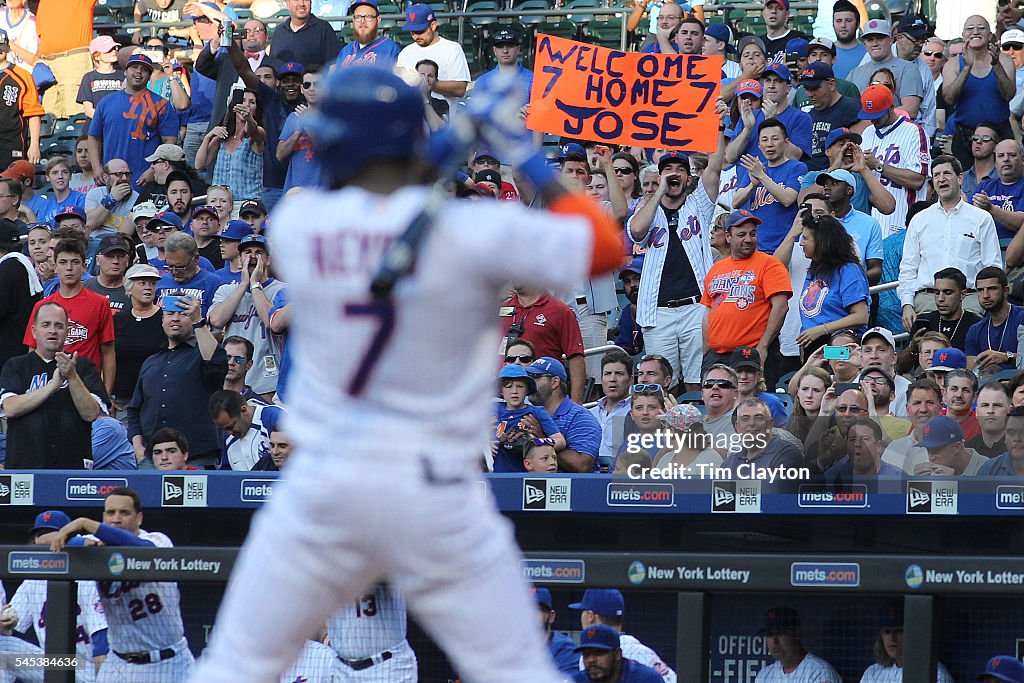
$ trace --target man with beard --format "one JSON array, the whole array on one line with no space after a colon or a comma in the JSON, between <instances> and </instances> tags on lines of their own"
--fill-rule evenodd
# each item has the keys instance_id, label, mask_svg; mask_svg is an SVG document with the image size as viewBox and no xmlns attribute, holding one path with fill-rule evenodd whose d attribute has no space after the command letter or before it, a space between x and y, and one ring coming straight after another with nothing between
<instances>
[{"instance_id":1,"label":"man with beard","mask_svg":"<svg viewBox=\"0 0 1024 683\"><path fill-rule=\"evenodd\" d=\"M0 404L7 419L7 452L6 469L82 469L83 455L91 453L91 423L105 412L105 403L108 399L95 364L84 356L65 352L64 348L68 330L68 314L58 302L47 302L36 309L30 330L34 348L27 354L12 358L5 363L0 374Z\"/></svg>"},{"instance_id":2,"label":"man with beard","mask_svg":"<svg viewBox=\"0 0 1024 683\"><path fill-rule=\"evenodd\" d=\"M200 256L207 258L214 267L219 270L225 265L221 250L218 233L220 228L217 210L211 206L197 206L191 213L191 218L188 224L196 241Z\"/></svg>"},{"instance_id":3,"label":"man with beard","mask_svg":"<svg viewBox=\"0 0 1024 683\"><path fill-rule=\"evenodd\" d=\"M1011 396L1006 386L1000 382L990 382L981 387L977 394L975 415L980 427L980 433L973 438L967 440L965 445L985 457L993 458L1007 452L1007 443L1004 437L1007 425L1007 416L1010 410Z\"/></svg>"},{"instance_id":4,"label":"man with beard","mask_svg":"<svg viewBox=\"0 0 1024 683\"><path fill-rule=\"evenodd\" d=\"M352 28L354 40L340 51L336 60L336 67L345 67L359 65L377 65L388 67L396 61L401 47L388 37L378 35L381 22L377 0L358 0L349 5L348 12L353 18Z\"/></svg>"},{"instance_id":5,"label":"man with beard","mask_svg":"<svg viewBox=\"0 0 1024 683\"><path fill-rule=\"evenodd\" d=\"M176 231L166 238L164 246L165 254L165 266L167 271L157 284L157 299L170 295L180 296L185 295L198 302L204 317L212 305L217 289L223 285L221 278L209 269L205 269L200 266L200 258L195 240L191 235ZM150 222L156 221L161 214Z\"/></svg>"},{"instance_id":6,"label":"man with beard","mask_svg":"<svg viewBox=\"0 0 1024 683\"><path fill-rule=\"evenodd\" d=\"M253 391L266 400L271 400L277 385L280 360L280 339L270 331L270 310L275 297L286 285L270 276L272 262L267 246L266 238L261 235L250 235L240 241L239 249L242 266L242 277L239 283L222 284L214 293L208 319L213 327L223 329L226 335L243 337L254 345L253 366L246 378Z\"/></svg>"},{"instance_id":7,"label":"man with beard","mask_svg":"<svg viewBox=\"0 0 1024 683\"><path fill-rule=\"evenodd\" d=\"M703 334L706 343L703 365L704 369L726 361L739 346L754 346L765 363L772 351L778 356L778 334L788 310L788 301L792 294L788 272L780 261L758 249L758 226L763 222L750 212L742 209L731 212L726 224L730 255L715 263L706 276L702 303L705 307Z\"/></svg>"},{"instance_id":8,"label":"man with beard","mask_svg":"<svg viewBox=\"0 0 1024 683\"><path fill-rule=\"evenodd\" d=\"M881 458L884 447L884 435L882 427L873 419L861 417L852 420L847 431L846 442L847 457L834 465L825 472L826 482L831 485L841 486L856 482L869 482L869 490L877 492L877 480L883 478L900 480L904 477L904 472L893 465L883 462Z\"/></svg>"},{"instance_id":9,"label":"man with beard","mask_svg":"<svg viewBox=\"0 0 1024 683\"><path fill-rule=\"evenodd\" d=\"M803 176L801 183L800 202L804 200L808 194L819 192L821 187L817 182L817 178L823 173L844 169L852 175L854 182L854 191L850 200L851 207L863 213L870 214L873 208L887 215L895 210L896 202L889 190L882 184L879 178L867 165L864 152L861 146L862 136L846 127L830 128L822 144L827 167L821 170L812 170Z\"/></svg>"},{"instance_id":10,"label":"man with beard","mask_svg":"<svg viewBox=\"0 0 1024 683\"><path fill-rule=\"evenodd\" d=\"M667 152L658 162L660 176L658 188L652 197L637 209L627 223L627 230L634 243L646 249L637 301L637 322L644 331L646 350L667 358L679 383L686 384L686 390L696 390L699 382L703 342L700 333L704 309L699 305L704 279L714 260L706 233L710 229L715 202L718 196L724 140L720 133L718 151L708 157L708 164L697 183L693 186L689 159L681 152Z\"/></svg>"},{"instance_id":11,"label":"man with beard","mask_svg":"<svg viewBox=\"0 0 1024 683\"><path fill-rule=\"evenodd\" d=\"M409 32L413 42L402 49L397 59L397 66L415 70L415 65L426 58L439 65L438 79L435 85L435 92L447 100L451 110L455 110L459 99L465 95L471 77L467 61L462 46L457 42L446 39L437 32L438 25L433 11L428 4L419 3L408 6L404 29Z\"/></svg>"},{"instance_id":12,"label":"man with beard","mask_svg":"<svg viewBox=\"0 0 1024 683\"><path fill-rule=\"evenodd\" d=\"M892 404L891 412L895 415L901 417L906 415L906 391L910 385L910 381L895 373L896 353L895 349L896 345L894 337L888 329L880 327L869 328L861 337L861 359L863 368L877 367L883 369L894 379L895 387L895 399Z\"/></svg>"},{"instance_id":13,"label":"man with beard","mask_svg":"<svg viewBox=\"0 0 1024 683\"><path fill-rule=\"evenodd\" d=\"M910 332L912 338L922 331L939 331L950 340L950 347L963 351L966 345L967 333L972 326L981 320L981 316L974 312L965 309L963 303L969 297L975 307L980 308L976 294L966 295L967 279L963 272L955 267L948 267L935 272L933 292L936 311L922 313L916 316Z\"/></svg>"},{"instance_id":14,"label":"man with beard","mask_svg":"<svg viewBox=\"0 0 1024 683\"><path fill-rule=\"evenodd\" d=\"M163 311L162 317L163 330L167 337L167 348L152 355L142 365L135 391L128 406L125 421L139 463L147 458L147 447L152 445L150 437L163 427L175 427L184 433L190 448L190 462L197 467L214 466L220 462L222 441L206 410L211 394L221 389L227 369L226 352L217 344L201 311L200 302L187 296L179 300L183 310Z\"/></svg>"},{"instance_id":15,"label":"man with beard","mask_svg":"<svg viewBox=\"0 0 1024 683\"><path fill-rule=\"evenodd\" d=\"M619 634L610 626L603 624L596 624L585 629L582 634L580 644L574 651L581 654L584 670L576 673L572 680L577 683L663 683L663 678L658 672L637 662L623 657Z\"/></svg>"},{"instance_id":16,"label":"man with beard","mask_svg":"<svg viewBox=\"0 0 1024 683\"><path fill-rule=\"evenodd\" d=\"M635 257L620 271L619 278L622 282L625 297L629 301L629 305L621 311L618 324L618 334L613 343L622 348L630 355L636 355L642 353L644 349L643 332L636 324L637 297L639 289L643 261L643 257Z\"/></svg>"},{"instance_id":17,"label":"man with beard","mask_svg":"<svg viewBox=\"0 0 1024 683\"><path fill-rule=\"evenodd\" d=\"M832 9L832 23L836 36L836 61L834 68L837 77L847 79L849 73L861 63L866 54L866 48L858 39L858 32L861 22L860 12L855 5L847 0L837 0Z\"/></svg>"},{"instance_id":18,"label":"man with beard","mask_svg":"<svg viewBox=\"0 0 1024 683\"><path fill-rule=\"evenodd\" d=\"M286 0L285 5L290 17L276 26L271 40L270 55L281 62L297 62L307 66L321 66L333 63L340 51L341 44L331 24L312 14L312 0Z\"/></svg>"},{"instance_id":19,"label":"man with beard","mask_svg":"<svg viewBox=\"0 0 1024 683\"><path fill-rule=\"evenodd\" d=\"M1024 147L1019 141L1012 139L1004 139L995 146L995 161L998 177L979 184L976 192L971 199L974 206L988 212L995 221L999 239L1014 237L1024 223Z\"/></svg>"},{"instance_id":20,"label":"man with beard","mask_svg":"<svg viewBox=\"0 0 1024 683\"><path fill-rule=\"evenodd\" d=\"M177 143L179 116L166 99L148 89L149 80L154 68L152 60L144 54L134 54L128 59L125 70L125 89L107 96L99 103L89 128L89 144L92 167L96 169L113 159L125 159L132 173L132 181L136 182L149 166L145 159L154 152L160 143L173 144Z\"/></svg>"},{"instance_id":21,"label":"man with beard","mask_svg":"<svg viewBox=\"0 0 1024 683\"><path fill-rule=\"evenodd\" d=\"M974 412L973 408L977 393L977 378L974 373L964 369L956 369L947 372L944 385L943 397L946 407L943 414L951 417L957 421L966 440L974 438L981 433L980 426Z\"/></svg>"},{"instance_id":22,"label":"man with beard","mask_svg":"<svg viewBox=\"0 0 1024 683\"><path fill-rule=\"evenodd\" d=\"M601 426L597 419L584 407L567 396L568 379L562 362L550 357L539 357L526 370L536 383L536 393L529 397L533 405L543 406L552 417L566 441L566 448L557 452L559 468L562 472L588 473L599 471L598 455L601 443ZM538 421L527 414L521 423L535 439L545 437Z\"/></svg>"},{"instance_id":23,"label":"man with beard","mask_svg":"<svg viewBox=\"0 0 1024 683\"><path fill-rule=\"evenodd\" d=\"M800 618L796 610L788 607L774 607L765 614L765 625L761 632L765 638L765 649L774 661L760 670L755 679L755 683L781 683L792 679L801 683L838 683L841 679L833 667L825 660L806 651L801 645Z\"/></svg>"},{"instance_id":24,"label":"man with beard","mask_svg":"<svg viewBox=\"0 0 1024 683\"><path fill-rule=\"evenodd\" d=\"M882 368L872 367L864 370L860 376L861 387L865 386L870 393L868 397L872 404L874 414L869 413L878 423L884 431L886 442L903 437L911 430L911 424L907 419L891 415L890 407L894 397L895 387L893 376Z\"/></svg>"},{"instance_id":25,"label":"man with beard","mask_svg":"<svg viewBox=\"0 0 1024 683\"><path fill-rule=\"evenodd\" d=\"M942 415L942 388L930 379L922 379L912 383L906 393L907 407L907 415L911 422L913 431L909 435L893 441L887 446L882 456L883 461L902 469L905 473L913 474L917 464L927 461L927 452L917 444L923 437L923 426L932 418Z\"/></svg>"},{"instance_id":26,"label":"man with beard","mask_svg":"<svg viewBox=\"0 0 1024 683\"><path fill-rule=\"evenodd\" d=\"M988 266L979 271L976 282L979 303L985 314L982 320L970 328L964 350L968 357L968 368L980 370L979 378L986 379L1004 370L1013 369L1017 361L1017 351L1021 325L1024 320L1024 307L1010 304L1007 298L1009 288L1006 274L1000 267Z\"/></svg>"},{"instance_id":27,"label":"man with beard","mask_svg":"<svg viewBox=\"0 0 1024 683\"><path fill-rule=\"evenodd\" d=\"M191 206L193 195L191 184L187 174L181 171L175 171L167 176L167 191L165 211L169 211L175 215L184 226L191 217Z\"/></svg>"}]
</instances>

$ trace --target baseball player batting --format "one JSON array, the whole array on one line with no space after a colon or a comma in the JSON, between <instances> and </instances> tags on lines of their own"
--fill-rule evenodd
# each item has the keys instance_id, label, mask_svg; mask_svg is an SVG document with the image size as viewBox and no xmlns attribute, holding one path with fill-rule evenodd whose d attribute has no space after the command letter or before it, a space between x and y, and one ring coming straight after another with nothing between
<instances>
[{"instance_id":1,"label":"baseball player batting","mask_svg":"<svg viewBox=\"0 0 1024 683\"><path fill-rule=\"evenodd\" d=\"M180 609L180 596L177 584L173 582L129 581L97 581L97 588L108 625L109 654L105 659L96 678L97 683L177 683L184 681L193 662L184 633ZM40 536L36 542L48 543L54 552L60 551L71 539L81 534L86 534L108 546L173 547L171 540L163 533L146 531L141 528L143 517L139 495L132 488L116 487L104 498L103 523L87 518L76 518L58 531Z\"/></svg>"},{"instance_id":2,"label":"baseball player batting","mask_svg":"<svg viewBox=\"0 0 1024 683\"><path fill-rule=\"evenodd\" d=\"M384 683L416 683L418 679L417 659L406 638L407 620L405 601L388 585L382 584L341 609L326 622L329 645L341 660L342 680L347 682Z\"/></svg>"},{"instance_id":3,"label":"baseball player batting","mask_svg":"<svg viewBox=\"0 0 1024 683\"><path fill-rule=\"evenodd\" d=\"M480 142L517 167L522 177L536 187L550 209L543 212L501 202L444 202L420 246L415 268L397 283L389 300L373 298L369 287L383 253L421 211L431 190L421 185L425 168L463 150L442 135L425 142L423 96L395 75L372 66L336 70L328 79L319 110L306 123L334 190L304 192L279 207L272 219L272 246L292 300L293 385L305 388L295 394L289 421L295 452L271 502L259 511L231 578L208 647L191 680L197 683L272 682L295 656L307 634L385 579L406 599L410 611L442 648L465 681L555 683L561 680L544 645L532 601L521 576L511 526L479 491L479 455L487 448L493 396L494 353L500 343L495 309L500 289L510 280L561 290L619 265L624 251L622 232L587 197L566 192L522 125L511 79L475 93L464 114L480 130ZM558 267L535 257L537 253L560 254ZM342 338L345 352L329 353Z\"/></svg>"}]
</instances>

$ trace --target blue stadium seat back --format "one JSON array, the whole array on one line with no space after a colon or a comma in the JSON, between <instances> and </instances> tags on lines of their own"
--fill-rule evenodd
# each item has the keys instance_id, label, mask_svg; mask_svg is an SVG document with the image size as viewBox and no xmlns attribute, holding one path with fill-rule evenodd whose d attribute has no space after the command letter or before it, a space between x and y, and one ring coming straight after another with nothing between
<instances>
[{"instance_id":1,"label":"blue stadium seat back","mask_svg":"<svg viewBox=\"0 0 1024 683\"><path fill-rule=\"evenodd\" d=\"M1000 372L987 381L1002 381L1011 379L1022 371L1016 368L1011 368L1013 369L1004 370Z\"/></svg>"},{"instance_id":2,"label":"blue stadium seat back","mask_svg":"<svg viewBox=\"0 0 1024 683\"><path fill-rule=\"evenodd\" d=\"M796 371L792 371L787 373L780 377L776 385L776 390L788 391L788 385L790 381L796 373Z\"/></svg>"},{"instance_id":3,"label":"blue stadium seat back","mask_svg":"<svg viewBox=\"0 0 1024 683\"><path fill-rule=\"evenodd\" d=\"M577 23L569 19L564 19L557 21L551 21L549 18L537 25L536 32L574 40L577 40L579 36L579 27Z\"/></svg>"},{"instance_id":4,"label":"blue stadium seat back","mask_svg":"<svg viewBox=\"0 0 1024 683\"><path fill-rule=\"evenodd\" d=\"M500 3L496 0L468 0L465 12L471 13L470 22L478 26L484 26L497 20L495 13L503 9Z\"/></svg>"},{"instance_id":5,"label":"blue stadium seat back","mask_svg":"<svg viewBox=\"0 0 1024 683\"><path fill-rule=\"evenodd\" d=\"M703 399L702 392L698 390L684 393L678 397L678 403L690 403L703 405Z\"/></svg>"},{"instance_id":6,"label":"blue stadium seat back","mask_svg":"<svg viewBox=\"0 0 1024 683\"><path fill-rule=\"evenodd\" d=\"M392 18L385 18L384 15L399 15L403 14L402 10L396 5L390 4L379 4L378 11L382 17L380 27L381 30L397 28L401 24L399 20ZM408 35L408 32L402 30L401 33ZM397 41L393 34L392 39Z\"/></svg>"},{"instance_id":7,"label":"blue stadium seat back","mask_svg":"<svg viewBox=\"0 0 1024 683\"><path fill-rule=\"evenodd\" d=\"M614 15L607 15L593 18L588 24L586 29L590 42L605 47L618 49L621 45L623 24L625 23L625 18L621 12Z\"/></svg>"},{"instance_id":8,"label":"blue stadium seat back","mask_svg":"<svg viewBox=\"0 0 1024 683\"><path fill-rule=\"evenodd\" d=\"M783 402L787 414L792 415L793 410L795 403L794 397L788 393L782 392L777 392L772 395L774 396Z\"/></svg>"}]
</instances>

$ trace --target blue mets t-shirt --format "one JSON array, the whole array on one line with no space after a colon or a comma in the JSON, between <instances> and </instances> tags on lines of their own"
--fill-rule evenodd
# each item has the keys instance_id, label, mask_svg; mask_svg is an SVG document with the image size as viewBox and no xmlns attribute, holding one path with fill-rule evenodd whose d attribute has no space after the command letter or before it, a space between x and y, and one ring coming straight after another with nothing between
<instances>
[{"instance_id":1,"label":"blue mets t-shirt","mask_svg":"<svg viewBox=\"0 0 1024 683\"><path fill-rule=\"evenodd\" d=\"M145 161L146 157L152 154L161 143L161 136L178 137L179 118L177 113L166 99L148 90L132 96L123 90L111 94L101 100L96 110L88 131L89 135L99 138L103 141L103 164L117 157L127 162L132 172L133 182L137 182L139 176L150 167L150 163Z\"/></svg>"},{"instance_id":2,"label":"blue mets t-shirt","mask_svg":"<svg viewBox=\"0 0 1024 683\"><path fill-rule=\"evenodd\" d=\"M745 204L740 208L746 209L764 222L757 226L758 250L772 255L788 233L800 205L796 200L788 207L779 202L764 185L759 185ZM807 172L806 164L788 158L781 165L773 167L765 164L766 173L775 183L799 192L802 178ZM737 181L740 188L750 184L750 175L744 167L737 166Z\"/></svg>"}]
</instances>

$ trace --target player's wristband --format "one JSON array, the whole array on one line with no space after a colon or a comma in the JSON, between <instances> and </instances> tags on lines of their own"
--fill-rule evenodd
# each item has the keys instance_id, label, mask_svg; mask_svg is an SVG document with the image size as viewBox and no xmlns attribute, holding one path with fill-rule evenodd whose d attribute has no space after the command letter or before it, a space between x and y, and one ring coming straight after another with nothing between
<instances>
[{"instance_id":1,"label":"player's wristband","mask_svg":"<svg viewBox=\"0 0 1024 683\"><path fill-rule=\"evenodd\" d=\"M535 153L518 165L519 172L524 177L536 188L542 188L557 180L558 174L543 155L539 153Z\"/></svg>"}]
</instances>

